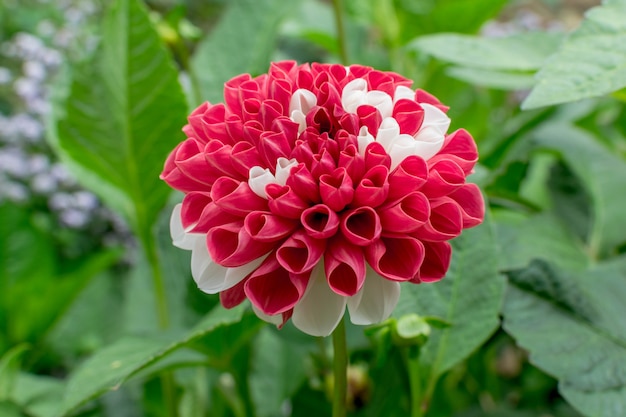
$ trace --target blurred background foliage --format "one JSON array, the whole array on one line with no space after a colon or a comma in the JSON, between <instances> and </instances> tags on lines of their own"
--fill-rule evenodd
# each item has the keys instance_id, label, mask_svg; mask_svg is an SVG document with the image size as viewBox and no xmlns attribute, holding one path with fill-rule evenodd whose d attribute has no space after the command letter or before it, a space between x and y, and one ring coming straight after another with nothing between
<instances>
[{"instance_id":1,"label":"blurred background foliage","mask_svg":"<svg viewBox=\"0 0 626 417\"><path fill-rule=\"evenodd\" d=\"M169 211L182 196L169 194L157 177L168 150L181 140L185 114L203 101L220 102L223 82L239 73L261 74L276 60L356 63L399 72L449 105L453 128L467 128L478 142L481 159L472 180L483 187L492 212L484 225L459 238L449 276L439 283L407 288L391 321L365 330L349 325L350 371L350 409L353 416L623 417L626 413L626 231L626 90L626 1L612 0L584 15L601 2L589 0L193 0L116 1L78 0L4 0L0 5L0 416L59 416L327 416L332 351L328 340L305 337L288 324L281 332L262 323L245 308L222 311L215 296L199 293L189 273L189 255L171 246L168 231ZM168 82L138 117L132 110L160 79ZM120 85L132 109L116 109L110 85ZM148 150L139 155L120 155L115 148L141 144L149 136ZM145 67L153 69L140 83L131 79ZM127 169L135 163L146 180ZM137 128L124 136L122 126ZM421 329L433 329L428 339Z\"/></svg>"}]
</instances>

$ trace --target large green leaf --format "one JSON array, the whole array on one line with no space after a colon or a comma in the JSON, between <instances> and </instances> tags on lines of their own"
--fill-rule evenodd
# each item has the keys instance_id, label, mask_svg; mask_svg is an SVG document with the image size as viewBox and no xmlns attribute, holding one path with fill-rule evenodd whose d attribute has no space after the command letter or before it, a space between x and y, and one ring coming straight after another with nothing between
<instances>
[{"instance_id":1,"label":"large green leaf","mask_svg":"<svg viewBox=\"0 0 626 417\"><path fill-rule=\"evenodd\" d=\"M421 350L420 359L421 374L427 385L427 396L431 395L437 380L440 375L467 357L487 339L499 325L499 314L504 288L504 280L498 273L498 255L491 223L488 217L481 226L466 231L452 242L454 247L452 262L446 277L437 283L416 285L404 285L399 303L393 316L400 317L410 313L441 318L452 325L443 329L433 329L430 337Z\"/></svg>"},{"instance_id":2,"label":"large green leaf","mask_svg":"<svg viewBox=\"0 0 626 417\"><path fill-rule=\"evenodd\" d=\"M535 139L540 146L558 151L574 173L586 188L592 200L592 206L593 224L588 244L591 254L602 258L608 256L618 246L626 242L626 235L623 228L616 226L626 224L626 212L623 208L623 190L626 190L626 162L608 149L603 146L592 136L583 130L564 123L555 123L545 125L534 133Z\"/></svg>"},{"instance_id":3,"label":"large green leaf","mask_svg":"<svg viewBox=\"0 0 626 417\"><path fill-rule=\"evenodd\" d=\"M266 0L230 0L227 8L217 25L200 44L196 53L192 59L192 68L200 84L202 99L217 102L223 100L223 83L233 77L242 73L258 74L267 71L271 54L275 47L280 21L290 13L298 1Z\"/></svg>"},{"instance_id":4,"label":"large green leaf","mask_svg":"<svg viewBox=\"0 0 626 417\"><path fill-rule=\"evenodd\" d=\"M51 142L80 181L128 219L131 225L143 240L151 239L150 230L167 198L170 189L158 178L167 154L183 139L180 130L185 121L186 106L185 99L177 79L177 74L170 57L149 20L148 13L140 0L118 0L104 18L101 44L93 61L74 69L69 94L65 100L56 103L55 114L56 123L52 123Z\"/></svg>"},{"instance_id":5,"label":"large green leaf","mask_svg":"<svg viewBox=\"0 0 626 417\"><path fill-rule=\"evenodd\" d=\"M570 403L588 416L599 417L620 417L626 415L626 323L623 319L626 313L624 302L626 298L626 258L622 257L614 262L600 265L582 274L565 273L543 262L534 262L526 269L508 272L510 284L506 296L503 312L505 330L513 335L521 346L529 350L531 362L559 379L559 391Z\"/></svg>"},{"instance_id":6,"label":"large green leaf","mask_svg":"<svg viewBox=\"0 0 626 417\"><path fill-rule=\"evenodd\" d=\"M522 108L527 109L573 101L589 97L597 97L626 87L626 18L626 0L607 0L603 5L590 10L579 28L570 35L557 52L546 64L537 75L537 84L523 103Z\"/></svg>"},{"instance_id":7,"label":"large green leaf","mask_svg":"<svg viewBox=\"0 0 626 417\"><path fill-rule=\"evenodd\" d=\"M71 376L68 382L62 409L62 415L66 415L77 407L109 390L114 389L129 378L153 364L172 352L222 327L240 321L246 307L241 306L228 311L218 306L192 330L184 334L137 337L126 337L99 351L81 365Z\"/></svg>"},{"instance_id":8,"label":"large green leaf","mask_svg":"<svg viewBox=\"0 0 626 417\"><path fill-rule=\"evenodd\" d=\"M306 349L296 345L281 337L272 329L267 327L260 332L254 344L255 351L252 361L252 371L250 375L250 391L255 404L256 414L260 417L270 417L279 415L281 406L299 387L304 380L306 375L303 360L306 355Z\"/></svg>"},{"instance_id":9,"label":"large green leaf","mask_svg":"<svg viewBox=\"0 0 626 417\"><path fill-rule=\"evenodd\" d=\"M420 37L411 43L411 47L435 57L441 60L465 67L495 70L530 71L539 69L549 55L555 51L563 37L558 34L535 32L505 37L493 38L447 33L434 34Z\"/></svg>"}]
</instances>

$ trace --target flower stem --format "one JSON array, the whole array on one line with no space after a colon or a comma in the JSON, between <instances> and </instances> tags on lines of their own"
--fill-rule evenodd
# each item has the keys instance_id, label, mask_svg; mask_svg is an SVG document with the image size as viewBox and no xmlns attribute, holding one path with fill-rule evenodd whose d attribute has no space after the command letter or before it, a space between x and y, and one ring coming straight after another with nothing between
<instances>
[{"instance_id":1,"label":"flower stem","mask_svg":"<svg viewBox=\"0 0 626 417\"><path fill-rule=\"evenodd\" d=\"M406 357L407 361L408 374L409 374L411 405L411 417L423 417L423 397L419 363L419 348L416 346L412 346L408 348Z\"/></svg>"},{"instance_id":2,"label":"flower stem","mask_svg":"<svg viewBox=\"0 0 626 417\"><path fill-rule=\"evenodd\" d=\"M335 22L337 33L339 57L343 65L348 65L349 62L347 52L347 46L346 37L343 14L343 0L333 0L333 4L334 12Z\"/></svg>"},{"instance_id":3,"label":"flower stem","mask_svg":"<svg viewBox=\"0 0 626 417\"><path fill-rule=\"evenodd\" d=\"M144 243L146 254L150 268L154 287L159 327L166 330L169 326L169 314L166 294L165 289L164 279L155 241L148 241Z\"/></svg>"},{"instance_id":4,"label":"flower stem","mask_svg":"<svg viewBox=\"0 0 626 417\"><path fill-rule=\"evenodd\" d=\"M332 417L345 417L347 412L346 409L347 385L347 372L348 358L344 319L342 319L332 334L333 339L334 357L333 363L334 383L334 389L332 413Z\"/></svg>"}]
</instances>

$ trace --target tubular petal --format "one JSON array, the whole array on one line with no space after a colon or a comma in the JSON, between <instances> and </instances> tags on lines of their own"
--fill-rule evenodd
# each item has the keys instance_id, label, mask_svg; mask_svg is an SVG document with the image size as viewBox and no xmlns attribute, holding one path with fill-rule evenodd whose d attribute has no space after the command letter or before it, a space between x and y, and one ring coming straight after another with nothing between
<instances>
[{"instance_id":1,"label":"tubular petal","mask_svg":"<svg viewBox=\"0 0 626 417\"><path fill-rule=\"evenodd\" d=\"M451 121L450 119L442 110L435 106L427 103L421 103L421 107L423 108L424 112L424 119L422 125L424 127L432 127L436 129L441 135L445 135L450 125Z\"/></svg>"},{"instance_id":2,"label":"tubular petal","mask_svg":"<svg viewBox=\"0 0 626 417\"><path fill-rule=\"evenodd\" d=\"M391 117L386 117L382 122L380 126L376 137L376 141L382 145L386 152L390 152L389 151L393 142L400 134L400 127L398 123L395 118Z\"/></svg>"},{"instance_id":3,"label":"tubular petal","mask_svg":"<svg viewBox=\"0 0 626 417\"><path fill-rule=\"evenodd\" d=\"M327 243L323 240L314 239L302 231L298 231L285 241L276 251L276 258L278 262L284 269L293 274L300 274L311 271L319 261L323 255Z\"/></svg>"},{"instance_id":4,"label":"tubular petal","mask_svg":"<svg viewBox=\"0 0 626 417\"><path fill-rule=\"evenodd\" d=\"M367 171L356 187L352 206L363 206L376 207L386 201L389 193L389 187L388 178L389 170L384 166L373 166L369 171Z\"/></svg>"},{"instance_id":5,"label":"tubular petal","mask_svg":"<svg viewBox=\"0 0 626 417\"><path fill-rule=\"evenodd\" d=\"M344 212L341 219L340 228L345 239L352 244L359 246L366 246L371 244L379 238L382 230L380 219L376 211L370 207L364 206Z\"/></svg>"},{"instance_id":6,"label":"tubular petal","mask_svg":"<svg viewBox=\"0 0 626 417\"><path fill-rule=\"evenodd\" d=\"M351 322L357 325L368 325L381 322L387 319L393 311L399 299L400 293L400 283L388 280L383 278L370 268L368 268L364 285L359 292L346 300Z\"/></svg>"},{"instance_id":7,"label":"tubular petal","mask_svg":"<svg viewBox=\"0 0 626 417\"><path fill-rule=\"evenodd\" d=\"M413 191L417 191L427 182L428 176L428 168L423 158L416 156L410 156L402 161L395 170L390 173L389 178L390 189L389 192L389 199L394 200L402 197Z\"/></svg>"},{"instance_id":8,"label":"tubular petal","mask_svg":"<svg viewBox=\"0 0 626 417\"><path fill-rule=\"evenodd\" d=\"M264 261L262 265L253 272L244 285L244 291L254 306L267 315L275 315L286 311L294 307L301 298L306 288L308 280L308 275L301 277L295 277L279 265L275 257L271 256Z\"/></svg>"},{"instance_id":9,"label":"tubular petal","mask_svg":"<svg viewBox=\"0 0 626 417\"><path fill-rule=\"evenodd\" d=\"M448 196L457 202L462 212L463 222L463 228L470 228L482 223L485 213L484 199L478 185L471 183L467 183L453 193Z\"/></svg>"},{"instance_id":10,"label":"tubular petal","mask_svg":"<svg viewBox=\"0 0 626 417\"><path fill-rule=\"evenodd\" d=\"M427 222L430 216L430 207L429 202L425 195L419 192L414 192L407 195L396 203L381 209L379 212L382 228L387 232L398 233L410 233L415 231Z\"/></svg>"},{"instance_id":11,"label":"tubular petal","mask_svg":"<svg viewBox=\"0 0 626 417\"><path fill-rule=\"evenodd\" d=\"M437 201L431 201L431 213L428 222L423 225L420 229L416 231L415 236L428 241L443 241L452 239L461 233L463 226L463 219L461 210L457 202L447 197L444 197Z\"/></svg>"},{"instance_id":12,"label":"tubular petal","mask_svg":"<svg viewBox=\"0 0 626 417\"><path fill-rule=\"evenodd\" d=\"M316 239L326 239L331 237L338 231L340 221L338 215L327 206L323 204L318 204L303 211L300 220L307 234Z\"/></svg>"},{"instance_id":13,"label":"tubular petal","mask_svg":"<svg viewBox=\"0 0 626 417\"><path fill-rule=\"evenodd\" d=\"M356 78L350 82L343 88L341 98L342 106L347 113L356 113L358 107L366 102L367 82L361 78Z\"/></svg>"},{"instance_id":14,"label":"tubular petal","mask_svg":"<svg viewBox=\"0 0 626 417\"><path fill-rule=\"evenodd\" d=\"M287 180L290 174L292 168L299 164L295 159L289 159L282 157L277 159L276 166L276 180L278 184L282 185L286 185Z\"/></svg>"},{"instance_id":15,"label":"tubular petal","mask_svg":"<svg viewBox=\"0 0 626 417\"><path fill-rule=\"evenodd\" d=\"M253 166L249 171L249 177L248 184L251 190L257 195L262 198L267 199L268 197L265 189L268 184L278 182L274 176L268 168L263 169L262 167L258 166Z\"/></svg>"},{"instance_id":16,"label":"tubular petal","mask_svg":"<svg viewBox=\"0 0 626 417\"><path fill-rule=\"evenodd\" d=\"M395 103L393 110L393 117L398 123L400 132L398 133L407 134L413 136L418 132L421 127L424 120L424 109L417 103L411 99L401 99Z\"/></svg>"},{"instance_id":17,"label":"tubular petal","mask_svg":"<svg viewBox=\"0 0 626 417\"><path fill-rule=\"evenodd\" d=\"M271 243L256 241L248 234L243 226L243 222L237 222L214 227L208 231L206 240L208 251L212 259L220 265L227 267L236 267L241 266L258 258L269 252L273 246Z\"/></svg>"},{"instance_id":18,"label":"tubular petal","mask_svg":"<svg viewBox=\"0 0 626 417\"><path fill-rule=\"evenodd\" d=\"M267 210L267 201L253 192L247 182L240 182L231 178L225 177L221 177L215 182L211 192L211 197L217 206L226 211L235 215L244 216L249 212L258 210L260 211Z\"/></svg>"},{"instance_id":19,"label":"tubular petal","mask_svg":"<svg viewBox=\"0 0 626 417\"><path fill-rule=\"evenodd\" d=\"M406 236L387 237L383 236L371 245L365 248L366 259L369 265L379 274L388 279L395 281L407 281L416 276L424 259L424 245L418 239Z\"/></svg>"},{"instance_id":20,"label":"tubular petal","mask_svg":"<svg viewBox=\"0 0 626 417\"><path fill-rule=\"evenodd\" d=\"M352 296L358 292L362 287L366 277L366 264L362 249L359 247L351 244L339 235L330 241L328 248L324 257L324 268L328 283L330 287L335 293L345 296Z\"/></svg>"},{"instance_id":21,"label":"tubular petal","mask_svg":"<svg viewBox=\"0 0 626 417\"><path fill-rule=\"evenodd\" d=\"M419 280L421 282L434 282L440 280L445 276L450 264L452 248L448 242L424 242L425 254L424 262L422 268L420 269Z\"/></svg>"},{"instance_id":22,"label":"tubular petal","mask_svg":"<svg viewBox=\"0 0 626 417\"><path fill-rule=\"evenodd\" d=\"M253 240L264 242L274 242L283 239L293 232L297 226L297 222L293 220L278 216L276 216L269 212L255 211L248 214L244 221L244 227Z\"/></svg>"},{"instance_id":23,"label":"tubular petal","mask_svg":"<svg viewBox=\"0 0 626 417\"><path fill-rule=\"evenodd\" d=\"M459 129L446 137L443 146L438 155L434 156L431 163L434 163L440 159L450 159L457 163L463 170L466 174L470 174L478 159L477 147L473 139L469 133L463 129Z\"/></svg>"},{"instance_id":24,"label":"tubular petal","mask_svg":"<svg viewBox=\"0 0 626 417\"><path fill-rule=\"evenodd\" d=\"M354 194L353 184L351 179L347 174L345 168L338 168L331 174L325 174L320 177L319 182L319 189L322 202L335 211L339 211L341 210L352 201Z\"/></svg>"},{"instance_id":25,"label":"tubular petal","mask_svg":"<svg viewBox=\"0 0 626 417\"><path fill-rule=\"evenodd\" d=\"M292 320L294 325L303 332L313 336L326 336L330 335L344 315L346 304L346 297L339 295L332 291L327 282L324 272L324 267L320 263L311 274L308 285L304 294L298 303L294 306Z\"/></svg>"},{"instance_id":26,"label":"tubular petal","mask_svg":"<svg viewBox=\"0 0 626 417\"><path fill-rule=\"evenodd\" d=\"M182 221L182 225L186 228L197 224L200 220L202 213L208 204L212 202L210 195L210 193L202 192L190 192L183 197L182 207L180 207L180 220Z\"/></svg>"},{"instance_id":27,"label":"tubular petal","mask_svg":"<svg viewBox=\"0 0 626 417\"><path fill-rule=\"evenodd\" d=\"M303 199L309 202L317 203L320 199L317 181L313 177L311 173L302 162L291 169L290 174L286 181L286 185L295 191L295 193Z\"/></svg>"},{"instance_id":28,"label":"tubular petal","mask_svg":"<svg viewBox=\"0 0 626 417\"><path fill-rule=\"evenodd\" d=\"M294 192L290 186L282 186L278 184L270 184L265 188L268 196L268 205L271 212L280 216L295 219L300 217L303 211L308 205L299 195Z\"/></svg>"},{"instance_id":29,"label":"tubular petal","mask_svg":"<svg viewBox=\"0 0 626 417\"><path fill-rule=\"evenodd\" d=\"M431 165L429 173L429 179L421 191L428 195L431 199L441 197L449 194L463 186L465 182L465 174L458 164L450 160L441 160Z\"/></svg>"}]
</instances>

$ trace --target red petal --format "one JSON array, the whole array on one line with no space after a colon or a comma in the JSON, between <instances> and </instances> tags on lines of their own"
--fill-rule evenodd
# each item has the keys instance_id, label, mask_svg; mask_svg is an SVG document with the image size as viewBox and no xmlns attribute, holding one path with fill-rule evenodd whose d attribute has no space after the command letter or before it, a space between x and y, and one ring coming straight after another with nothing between
<instances>
[{"instance_id":1,"label":"red petal","mask_svg":"<svg viewBox=\"0 0 626 417\"><path fill-rule=\"evenodd\" d=\"M382 230L380 219L376 211L370 207L364 206L349 211L343 214L340 226L342 233L346 240L352 244L359 246L366 246L371 244L380 237Z\"/></svg>"},{"instance_id":2,"label":"red petal","mask_svg":"<svg viewBox=\"0 0 626 417\"><path fill-rule=\"evenodd\" d=\"M247 233L255 240L263 242L274 242L282 239L290 235L297 226L297 222L286 218L273 215L272 213L259 211L255 211L248 214L245 219L244 224Z\"/></svg>"},{"instance_id":3,"label":"red petal","mask_svg":"<svg viewBox=\"0 0 626 417\"><path fill-rule=\"evenodd\" d=\"M297 194L296 194L289 185L284 186L274 183L267 185L265 189L268 199L268 206L271 212L279 216L295 219L299 219L302 213L309 205Z\"/></svg>"},{"instance_id":4,"label":"red petal","mask_svg":"<svg viewBox=\"0 0 626 417\"><path fill-rule=\"evenodd\" d=\"M379 165L372 168L365 174L355 189L355 196L352 204L355 206L363 206L376 207L383 203L387 199L389 192L388 176L389 172L385 166Z\"/></svg>"},{"instance_id":5,"label":"red petal","mask_svg":"<svg viewBox=\"0 0 626 417\"><path fill-rule=\"evenodd\" d=\"M461 210L463 219L463 228L470 228L482 223L485 215L485 208L483 196L478 186L472 183L468 183L448 196L449 197L457 202Z\"/></svg>"},{"instance_id":6,"label":"red petal","mask_svg":"<svg viewBox=\"0 0 626 417\"><path fill-rule=\"evenodd\" d=\"M382 121L382 117L379 111L374 107L370 105L362 105L357 108L357 114L360 120L360 126L367 126L369 132L372 136L376 137L379 127Z\"/></svg>"},{"instance_id":7,"label":"red petal","mask_svg":"<svg viewBox=\"0 0 626 417\"><path fill-rule=\"evenodd\" d=\"M447 242L423 242L425 251L424 261L421 266L418 281L425 282L434 282L439 280L444 277L449 267L451 258L452 250L451 245Z\"/></svg>"},{"instance_id":8,"label":"red petal","mask_svg":"<svg viewBox=\"0 0 626 417\"><path fill-rule=\"evenodd\" d=\"M335 293L346 296L352 296L360 290L365 280L366 274L366 266L362 248L351 244L340 236L335 237L337 238L331 240L327 251L324 257L324 266L329 286Z\"/></svg>"},{"instance_id":9,"label":"red petal","mask_svg":"<svg viewBox=\"0 0 626 417\"><path fill-rule=\"evenodd\" d=\"M417 230L428 221L430 214L430 207L428 199L421 192L412 192L401 199L393 205L379 210L382 228L387 232L400 233L409 233Z\"/></svg>"},{"instance_id":10,"label":"red petal","mask_svg":"<svg viewBox=\"0 0 626 417\"><path fill-rule=\"evenodd\" d=\"M230 158L232 166L241 176L248 177L250 169L255 166L261 166L262 162L261 157L256 147L250 143L245 141L240 141L233 146Z\"/></svg>"},{"instance_id":11,"label":"red petal","mask_svg":"<svg viewBox=\"0 0 626 417\"><path fill-rule=\"evenodd\" d=\"M243 226L243 222L241 221L211 228L207 234L207 245L209 253L214 262L225 267L234 267L241 266L254 260L268 253L272 249L273 244L253 240Z\"/></svg>"},{"instance_id":12,"label":"red petal","mask_svg":"<svg viewBox=\"0 0 626 417\"><path fill-rule=\"evenodd\" d=\"M476 144L470 134L463 129L460 129L447 136L444 141L442 149L433 157L429 161L430 166L442 159L448 159L457 163L465 173L467 175L471 173L475 164L478 159L478 154Z\"/></svg>"},{"instance_id":13,"label":"red petal","mask_svg":"<svg viewBox=\"0 0 626 417\"><path fill-rule=\"evenodd\" d=\"M465 182L465 174L458 164L450 160L441 160L431 165L427 181L422 188L421 191L431 198L435 198L445 196L461 187Z\"/></svg>"},{"instance_id":14,"label":"red petal","mask_svg":"<svg viewBox=\"0 0 626 417\"><path fill-rule=\"evenodd\" d=\"M306 232L312 237L318 239L326 239L334 235L339 228L339 216L327 206L322 204L318 204L303 211L300 220Z\"/></svg>"},{"instance_id":15,"label":"red petal","mask_svg":"<svg viewBox=\"0 0 626 417\"><path fill-rule=\"evenodd\" d=\"M393 200L401 198L414 191L418 190L427 182L428 176L428 169L425 161L420 156L409 156L403 160L389 176L389 182L390 186L388 199Z\"/></svg>"},{"instance_id":16,"label":"red petal","mask_svg":"<svg viewBox=\"0 0 626 417\"><path fill-rule=\"evenodd\" d=\"M418 132L424 119L424 110L419 104L414 101L406 99L399 99L394 106L392 116L395 118L399 125L401 134L407 134L413 136Z\"/></svg>"},{"instance_id":17,"label":"red petal","mask_svg":"<svg viewBox=\"0 0 626 417\"><path fill-rule=\"evenodd\" d=\"M303 199L309 202L319 202L320 200L318 186L317 182L307 168L304 163L301 163L292 168L289 177L287 178L286 185L290 187Z\"/></svg>"},{"instance_id":18,"label":"red petal","mask_svg":"<svg viewBox=\"0 0 626 417\"><path fill-rule=\"evenodd\" d=\"M308 280L310 274L305 274L301 276L296 276L283 269L274 256L269 256L260 267L255 270L247 281L244 286L246 295L255 306L264 313L269 315L273 315L285 312L291 309L300 299L304 293Z\"/></svg>"},{"instance_id":19,"label":"red petal","mask_svg":"<svg viewBox=\"0 0 626 417\"><path fill-rule=\"evenodd\" d=\"M276 256L277 260L284 269L294 274L301 274L310 271L318 263L322 256L326 245L324 240L315 239L302 231L297 231L277 249Z\"/></svg>"},{"instance_id":20,"label":"red petal","mask_svg":"<svg viewBox=\"0 0 626 417\"><path fill-rule=\"evenodd\" d=\"M416 231L415 236L423 240L434 241L444 241L452 239L461 233L463 226L463 222L462 211L457 202L447 197L444 197L435 201L431 201L431 212L429 221Z\"/></svg>"},{"instance_id":21,"label":"red petal","mask_svg":"<svg viewBox=\"0 0 626 417\"><path fill-rule=\"evenodd\" d=\"M225 102L229 109L234 113L240 116L242 108L239 93L239 87L242 83L247 81L251 79L251 76L248 74L242 74L238 76L231 79L225 83L224 88L224 94Z\"/></svg>"},{"instance_id":22,"label":"red petal","mask_svg":"<svg viewBox=\"0 0 626 417\"><path fill-rule=\"evenodd\" d=\"M219 295L220 301L223 307L228 309L233 308L239 305L246 299L246 295L244 289L246 283L248 279L246 278L234 286L226 290L220 292Z\"/></svg>"},{"instance_id":23,"label":"red petal","mask_svg":"<svg viewBox=\"0 0 626 417\"><path fill-rule=\"evenodd\" d=\"M206 205L201 214L198 222L193 229L192 232L202 233L206 233L214 227L236 222L241 220L241 217L224 211L213 202Z\"/></svg>"},{"instance_id":24,"label":"red petal","mask_svg":"<svg viewBox=\"0 0 626 417\"><path fill-rule=\"evenodd\" d=\"M253 192L250 188L247 182L241 182L231 178L225 177L220 177L214 184L211 191L211 197L215 203L222 209L230 213L243 217L251 211L266 211L268 207L268 202L264 199Z\"/></svg>"},{"instance_id":25,"label":"red petal","mask_svg":"<svg viewBox=\"0 0 626 417\"><path fill-rule=\"evenodd\" d=\"M353 184L351 179L344 168L338 168L331 174L322 175L319 179L319 185L320 195L323 203L327 205L332 210L337 211L341 210L352 201L354 194Z\"/></svg>"},{"instance_id":26,"label":"red petal","mask_svg":"<svg viewBox=\"0 0 626 417\"><path fill-rule=\"evenodd\" d=\"M380 165L384 166L389 169L391 165L391 159L384 149L380 144L376 142L372 142L366 147L365 152L365 166L369 168Z\"/></svg>"},{"instance_id":27,"label":"red petal","mask_svg":"<svg viewBox=\"0 0 626 417\"><path fill-rule=\"evenodd\" d=\"M384 236L370 246L365 247L365 251L367 262L377 273L386 278L395 281L407 281L413 279L417 274L424 258L424 246L418 239L406 236L388 237Z\"/></svg>"},{"instance_id":28,"label":"red petal","mask_svg":"<svg viewBox=\"0 0 626 417\"><path fill-rule=\"evenodd\" d=\"M212 202L210 195L210 193L194 191L186 194L182 202L181 215L181 219L183 227L186 228L197 223L200 219L202 213L206 206Z\"/></svg>"}]
</instances>

